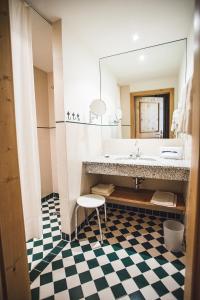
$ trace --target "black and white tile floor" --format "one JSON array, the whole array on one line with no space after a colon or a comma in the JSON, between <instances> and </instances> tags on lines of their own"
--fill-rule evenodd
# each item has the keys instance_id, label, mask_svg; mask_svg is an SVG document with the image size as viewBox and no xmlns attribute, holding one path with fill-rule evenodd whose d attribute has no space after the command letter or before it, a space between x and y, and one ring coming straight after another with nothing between
<instances>
[{"instance_id":1,"label":"black and white tile floor","mask_svg":"<svg viewBox=\"0 0 200 300\"><path fill-rule=\"evenodd\" d=\"M59 199L55 198L55 199L52 198L42 203L42 230L43 232L42 239L33 239L28 241L27 244L27 253L28 257L29 271L35 268L38 263L56 246L61 239L60 220L59 216L60 210L59 203Z\"/></svg>"},{"instance_id":2,"label":"black and white tile floor","mask_svg":"<svg viewBox=\"0 0 200 300\"><path fill-rule=\"evenodd\" d=\"M94 300L98 299L107 300L118 299L149 300L160 299L164 300L183 299L184 285L184 277L185 269L184 262L185 256L181 253L170 253L164 246L162 224L164 219L153 216L147 216L129 211L126 211L108 208L108 220L107 225L108 231L103 225L104 237L104 243L101 247L98 241L98 233L99 235L96 216L91 219L89 225L82 230L79 235L79 241L75 241L68 243L61 240L58 244L30 273L31 282L32 299L53 299L62 300L69 299L73 300L78 299L89 299ZM49 208L53 210L51 200L49 200L51 204ZM44 238L42 248L46 244ZM56 215L52 215L54 219Z\"/></svg>"}]
</instances>

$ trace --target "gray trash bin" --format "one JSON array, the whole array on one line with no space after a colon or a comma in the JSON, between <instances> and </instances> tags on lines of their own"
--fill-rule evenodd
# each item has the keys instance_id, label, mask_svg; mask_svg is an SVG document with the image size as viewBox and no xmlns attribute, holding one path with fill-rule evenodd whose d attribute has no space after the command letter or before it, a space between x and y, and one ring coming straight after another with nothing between
<instances>
[{"instance_id":1,"label":"gray trash bin","mask_svg":"<svg viewBox=\"0 0 200 300\"><path fill-rule=\"evenodd\" d=\"M180 222L173 220L167 220L163 222L164 236L164 240L167 250L174 252L178 252L183 250L182 248L184 229L184 225Z\"/></svg>"}]
</instances>

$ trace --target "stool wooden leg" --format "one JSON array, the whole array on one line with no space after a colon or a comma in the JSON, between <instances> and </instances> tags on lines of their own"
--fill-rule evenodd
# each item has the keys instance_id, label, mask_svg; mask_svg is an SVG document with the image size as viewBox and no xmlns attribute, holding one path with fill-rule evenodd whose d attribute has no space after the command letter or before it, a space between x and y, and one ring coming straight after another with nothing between
<instances>
[{"instance_id":1,"label":"stool wooden leg","mask_svg":"<svg viewBox=\"0 0 200 300\"><path fill-rule=\"evenodd\" d=\"M77 205L75 209L75 239L78 239L78 211L79 205Z\"/></svg>"},{"instance_id":2,"label":"stool wooden leg","mask_svg":"<svg viewBox=\"0 0 200 300\"><path fill-rule=\"evenodd\" d=\"M97 216L99 225L100 235L101 243L103 243L103 238L102 234L101 223L99 214L99 210L100 209L96 208Z\"/></svg>"}]
</instances>

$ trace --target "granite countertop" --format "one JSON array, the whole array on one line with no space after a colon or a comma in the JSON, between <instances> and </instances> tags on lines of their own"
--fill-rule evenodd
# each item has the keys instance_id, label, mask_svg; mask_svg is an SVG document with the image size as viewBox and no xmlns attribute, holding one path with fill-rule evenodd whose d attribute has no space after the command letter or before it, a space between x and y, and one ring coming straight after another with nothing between
<instances>
[{"instance_id":1,"label":"granite countertop","mask_svg":"<svg viewBox=\"0 0 200 300\"><path fill-rule=\"evenodd\" d=\"M86 168L86 172L95 174L116 175L122 176L139 177L159 179L173 180L188 181L189 177L190 167L190 162L185 160L179 160L165 159L158 157L146 156L141 159L135 159L128 156L115 156L113 155L107 158L105 157L98 157L94 159L90 159L83 161L83 164Z\"/></svg>"},{"instance_id":2,"label":"granite countertop","mask_svg":"<svg viewBox=\"0 0 200 300\"><path fill-rule=\"evenodd\" d=\"M134 165L147 166L166 167L177 168L181 168L190 170L190 162L186 160L181 160L163 159L159 157L151 157L156 160L151 160L150 156L150 160L146 159L138 159L124 158L123 160L123 156L114 156L114 155L107 158L103 156L96 158L83 161L83 164L91 164L95 163L98 164L108 164L123 165L136 166Z\"/></svg>"}]
</instances>

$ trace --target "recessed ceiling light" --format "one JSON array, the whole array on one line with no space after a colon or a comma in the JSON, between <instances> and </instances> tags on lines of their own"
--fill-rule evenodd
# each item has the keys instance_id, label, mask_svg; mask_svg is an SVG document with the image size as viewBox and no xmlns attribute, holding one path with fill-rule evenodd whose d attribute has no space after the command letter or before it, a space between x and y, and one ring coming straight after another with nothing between
<instances>
[{"instance_id":1,"label":"recessed ceiling light","mask_svg":"<svg viewBox=\"0 0 200 300\"><path fill-rule=\"evenodd\" d=\"M140 55L139 58L140 61L144 61L145 57L144 55Z\"/></svg>"},{"instance_id":2,"label":"recessed ceiling light","mask_svg":"<svg viewBox=\"0 0 200 300\"><path fill-rule=\"evenodd\" d=\"M137 41L139 39L139 35L136 33L132 36L133 40L133 41Z\"/></svg>"}]
</instances>

